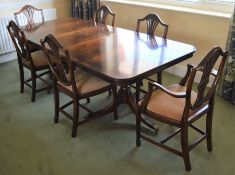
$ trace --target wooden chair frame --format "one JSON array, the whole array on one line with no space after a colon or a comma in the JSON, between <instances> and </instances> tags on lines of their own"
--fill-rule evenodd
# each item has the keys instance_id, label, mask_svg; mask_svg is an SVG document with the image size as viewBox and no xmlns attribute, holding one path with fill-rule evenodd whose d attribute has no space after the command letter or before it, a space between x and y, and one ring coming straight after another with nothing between
<instances>
[{"instance_id":1,"label":"wooden chair frame","mask_svg":"<svg viewBox=\"0 0 235 175\"><path fill-rule=\"evenodd\" d=\"M42 9L38 9L30 5L26 5L18 12L14 13L15 20L18 26L20 26L19 24L18 15L22 13L25 15L26 19L28 24L32 24L36 23L34 21L34 15L35 11L40 11L42 20L42 23L44 23L45 19L44 21L44 17L43 10Z\"/></svg>"},{"instance_id":2,"label":"wooden chair frame","mask_svg":"<svg viewBox=\"0 0 235 175\"><path fill-rule=\"evenodd\" d=\"M112 16L112 26L114 26L115 22L115 14L111 11L109 7L105 5L102 5L101 7L97 9L98 10L94 13L93 20L93 21L99 23L107 25L106 24L106 20L109 14L110 15ZM108 92L109 94L110 97L112 93L112 90L111 90Z\"/></svg>"},{"instance_id":3,"label":"wooden chair frame","mask_svg":"<svg viewBox=\"0 0 235 175\"><path fill-rule=\"evenodd\" d=\"M74 72L76 68L74 64L71 60L70 55L67 49L63 48L57 40L50 34L45 37L45 40L41 40L41 44L48 59L51 73L53 78L54 97L55 111L54 122L58 124L59 118L59 112L60 112L73 121L72 133L72 137L75 137L77 133L77 129L78 125L85 123L91 120L104 115L106 113L110 112L110 110L106 110L111 106L108 105L102 109L94 112L85 106L78 102L83 99L88 99L93 96L103 93L107 91L112 90L113 94L114 117L115 121L118 117L117 110L117 101L116 103L117 95L117 87L110 85L84 94L80 94L77 89L77 86L75 81ZM72 100L64 105L60 106L59 93L60 91L70 97ZM88 115L86 119L79 121L79 108L81 107L87 111ZM65 108L72 104L73 106L73 115L72 115L65 111ZM65 86L72 86L72 91L68 90ZM54 63L50 55L51 55L53 55ZM69 74L68 78L65 74Z\"/></svg>"},{"instance_id":4,"label":"wooden chair frame","mask_svg":"<svg viewBox=\"0 0 235 175\"><path fill-rule=\"evenodd\" d=\"M94 22L101 23L106 25L106 20L109 14L110 15L112 16L112 26L114 26L115 22L115 14L111 11L109 7L105 5L103 5L98 9L97 10L94 15L93 20L94 18Z\"/></svg>"},{"instance_id":5,"label":"wooden chair frame","mask_svg":"<svg viewBox=\"0 0 235 175\"><path fill-rule=\"evenodd\" d=\"M189 151L190 151L205 139L207 139L207 147L208 151L212 151L212 123L214 103L214 98L217 84L221 77L227 55L227 51L223 52L221 48L215 47L208 53L206 57L202 60L200 64L196 66L188 65L187 73L184 78L180 81L179 85L186 86L186 92L180 92L176 93L171 91L159 84L155 82L148 82L148 92L146 96L139 107L139 111L137 115L136 122L136 135L137 133L136 145L139 147L141 143L140 137L153 144L171 152L183 158L186 170L189 171L191 170L191 165L189 155ZM166 117L152 112L146 109L152 94L155 88L175 98L185 98L185 103L184 110L182 116L182 120L179 122L173 121ZM156 141L152 139L141 133L141 115L146 115L154 119L167 124L174 126L178 128L175 132L166 138L160 141ZM202 72L202 77L198 85L198 91L196 100L194 104L191 104L191 93L194 80L195 76L197 72ZM181 134L181 143L182 151L179 151L171 147L164 144L164 143L179 133ZM190 127L202 135L199 139L196 140L193 144L189 145L188 142L188 127ZM207 115L206 120L206 130L205 132L192 124L200 118L205 114ZM208 84L210 75L212 75L214 78L212 85L205 94L206 85ZM221 55L222 57L218 71L213 70L215 63ZM190 115L190 110L194 111L192 115Z\"/></svg>"},{"instance_id":6,"label":"wooden chair frame","mask_svg":"<svg viewBox=\"0 0 235 175\"><path fill-rule=\"evenodd\" d=\"M139 32L140 24L141 22L146 21L147 27L147 34L154 36L155 31L157 27L159 24L164 27L164 31L163 38L166 39L167 37L168 29L169 25L168 25L162 21L158 14L152 13L151 13L147 15L143 18L137 20L136 32Z\"/></svg>"},{"instance_id":7,"label":"wooden chair frame","mask_svg":"<svg viewBox=\"0 0 235 175\"><path fill-rule=\"evenodd\" d=\"M147 27L147 34L153 36L154 36L155 31L157 27L160 24L163 28L164 26L164 33L162 37L165 39L167 38L167 36L169 25L168 25L162 21L158 14L154 13L150 13L143 18L137 20L136 32L139 32L140 24L142 22L146 21ZM139 95L140 91L144 93L146 93L148 92L144 90L139 87L143 85L143 81L136 83L136 86L131 86L133 87L137 90L136 94L136 98L138 102L139 100ZM157 72L157 81L160 84L162 84L162 71L158 71L160 72ZM144 79L146 79L152 81L156 81L156 80L152 79L148 77Z\"/></svg>"},{"instance_id":8,"label":"wooden chair frame","mask_svg":"<svg viewBox=\"0 0 235 175\"><path fill-rule=\"evenodd\" d=\"M52 88L51 87L50 83L43 79L42 76L46 74L49 74L49 67L48 65L41 67L36 67L30 54L38 49L33 48L35 47L26 39L24 32L20 30L20 29L16 24L15 22L11 20L8 25L7 28L17 52L18 63L19 67L20 75L20 92L24 94L24 85L26 85L32 89L32 93L31 100L33 102L35 102L36 93L44 90L48 90ZM39 89L36 88L36 80L38 79L42 81L47 84L47 86ZM31 71L31 76L30 78L25 80L24 75L24 68L26 68ZM38 74L37 73L38 71L42 72ZM30 85L29 82L33 82ZM43 72L40 71L45 71Z\"/></svg>"}]
</instances>

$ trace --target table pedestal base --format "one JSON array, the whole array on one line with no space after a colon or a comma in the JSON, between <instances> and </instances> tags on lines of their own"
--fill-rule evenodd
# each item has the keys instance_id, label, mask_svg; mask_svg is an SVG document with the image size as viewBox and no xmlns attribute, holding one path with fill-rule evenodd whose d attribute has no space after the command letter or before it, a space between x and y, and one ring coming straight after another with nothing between
<instances>
[{"instance_id":1,"label":"table pedestal base","mask_svg":"<svg viewBox=\"0 0 235 175\"><path fill-rule=\"evenodd\" d=\"M131 87L129 86L121 86L118 92L117 97L117 106L121 103L126 103L130 108L135 115L138 113L138 103L136 103L136 98L135 100L134 96L131 91ZM154 132L157 132L159 130L154 124L151 120L147 119L149 118L143 115L141 115L141 121L150 128L154 130Z\"/></svg>"}]
</instances>

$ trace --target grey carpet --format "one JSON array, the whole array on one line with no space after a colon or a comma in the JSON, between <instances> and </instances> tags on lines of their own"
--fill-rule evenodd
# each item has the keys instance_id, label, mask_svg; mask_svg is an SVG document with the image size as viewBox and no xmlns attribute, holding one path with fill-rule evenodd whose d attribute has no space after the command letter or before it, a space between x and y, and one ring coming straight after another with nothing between
<instances>
[{"instance_id":1,"label":"grey carpet","mask_svg":"<svg viewBox=\"0 0 235 175\"><path fill-rule=\"evenodd\" d=\"M0 129L0 175L94 175L104 175L108 174L113 175L168 175L172 174L177 175L187 174L227 175L231 175L235 174L234 162L235 156L234 126L235 124L235 106L226 102L219 97L216 97L216 103L214 112L213 131L213 152L207 152L205 141L190 152L192 168L191 172L186 172L181 158L165 151L143 140L140 148L136 148L135 143L135 118L126 105L122 105L118 107L119 117L117 121L113 121L113 113L78 127L77 138L71 138L71 130L72 122L60 114L60 120L58 124L53 124L53 94L45 92L37 94L35 103L30 103L31 91L27 86L24 94L20 94L19 89L19 75L17 61L13 61L4 64L0 64ZM158 139L175 129L159 123L160 130L159 134L155 135L143 126L143 131ZM106 93L95 98L91 99L90 107L95 108L111 100ZM164 72L163 79L165 84L175 83L179 81L179 78ZM168 143L174 146L179 147L180 142L178 138ZM204 119L197 122L197 126L204 128ZM190 132L190 141L197 136L194 132ZM81 110L81 116L85 116L85 111ZM62 96L62 101L66 101L66 97Z\"/></svg>"}]
</instances>

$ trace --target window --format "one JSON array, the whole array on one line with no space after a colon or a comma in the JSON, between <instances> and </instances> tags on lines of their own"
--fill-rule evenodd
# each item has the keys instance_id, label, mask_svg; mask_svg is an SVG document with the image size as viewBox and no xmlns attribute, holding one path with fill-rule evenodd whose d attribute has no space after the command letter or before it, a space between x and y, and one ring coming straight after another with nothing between
<instances>
[{"instance_id":1,"label":"window","mask_svg":"<svg viewBox=\"0 0 235 175\"><path fill-rule=\"evenodd\" d=\"M156 3L164 5L169 5L173 6L191 8L201 10L207 10L217 12L231 13L233 11L233 7L235 3L235 0L133 0L131 1L136 1L147 2Z\"/></svg>"},{"instance_id":2,"label":"window","mask_svg":"<svg viewBox=\"0 0 235 175\"><path fill-rule=\"evenodd\" d=\"M221 2L234 3L235 0L208 0L206 1L217 2Z\"/></svg>"},{"instance_id":3,"label":"window","mask_svg":"<svg viewBox=\"0 0 235 175\"><path fill-rule=\"evenodd\" d=\"M231 4L235 3L235 0L165 0L166 2L175 1L191 2L208 3L212 2L215 3L233 3Z\"/></svg>"}]
</instances>

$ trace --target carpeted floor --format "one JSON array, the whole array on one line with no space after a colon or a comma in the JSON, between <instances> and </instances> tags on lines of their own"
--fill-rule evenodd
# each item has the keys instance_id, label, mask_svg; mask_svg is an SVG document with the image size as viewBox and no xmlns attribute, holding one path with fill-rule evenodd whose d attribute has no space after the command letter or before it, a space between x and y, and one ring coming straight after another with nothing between
<instances>
[{"instance_id":1,"label":"carpeted floor","mask_svg":"<svg viewBox=\"0 0 235 175\"><path fill-rule=\"evenodd\" d=\"M197 147L190 153L192 168L191 172L186 172L181 158L142 140L141 148L136 148L135 143L135 117L126 105L122 105L118 107L119 117L117 121L113 121L113 114L107 115L79 127L77 137L71 138L71 132L72 122L60 114L60 121L57 125L53 123L53 93L42 92L37 95L35 104L30 102L31 91L26 86L24 95L19 93L19 77L17 61L13 61L4 64L0 64L0 129L0 175L94 175L168 175L172 174L177 175L189 174L196 175L231 175L235 174L235 168L234 164L235 154L234 128L235 124L235 106L222 100L220 97L216 97L216 103L214 112L213 135L213 153L207 152L205 141ZM145 127L143 131L150 134L158 139L175 129L159 123L160 131L155 135ZM90 107L95 108L111 100L106 93L95 98L91 99ZM164 84L175 83L179 81L179 78L169 74L163 73ZM179 147L180 142L177 138L168 144ZM204 129L204 119L202 119L196 123ZM196 136L195 132L190 132L191 138ZM67 99L62 95L62 102ZM85 111L81 111L81 115L85 115Z\"/></svg>"}]
</instances>

